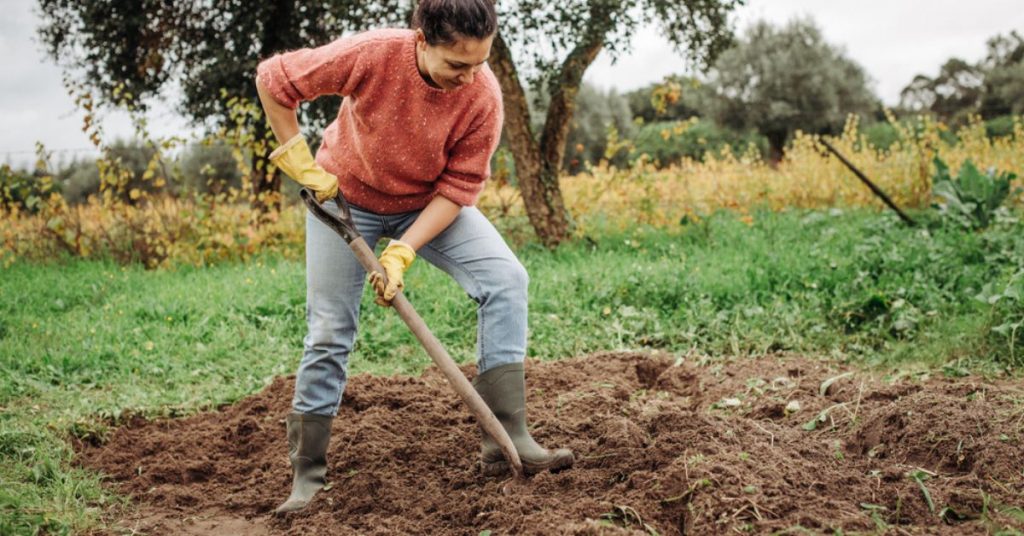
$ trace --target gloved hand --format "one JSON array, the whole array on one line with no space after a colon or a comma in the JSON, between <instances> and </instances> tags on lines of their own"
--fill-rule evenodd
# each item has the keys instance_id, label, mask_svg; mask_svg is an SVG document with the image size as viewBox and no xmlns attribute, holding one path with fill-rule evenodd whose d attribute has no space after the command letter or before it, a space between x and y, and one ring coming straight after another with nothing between
<instances>
[{"instance_id":1,"label":"gloved hand","mask_svg":"<svg viewBox=\"0 0 1024 536\"><path fill-rule=\"evenodd\" d=\"M404 273L415 259L416 254L412 247L405 243L398 240L392 240L382 253L379 260L386 273L387 281L385 286L382 274L376 271L372 272L369 277L370 282L377 293L376 304L383 306L388 306L399 290L404 287L403 278Z\"/></svg>"},{"instance_id":2,"label":"gloved hand","mask_svg":"<svg viewBox=\"0 0 1024 536\"><path fill-rule=\"evenodd\" d=\"M315 192L318 202L322 203L327 200L336 197L338 189L337 178L324 170L315 160L302 134L297 134L271 153L269 157L270 161L301 185L305 186Z\"/></svg>"}]
</instances>

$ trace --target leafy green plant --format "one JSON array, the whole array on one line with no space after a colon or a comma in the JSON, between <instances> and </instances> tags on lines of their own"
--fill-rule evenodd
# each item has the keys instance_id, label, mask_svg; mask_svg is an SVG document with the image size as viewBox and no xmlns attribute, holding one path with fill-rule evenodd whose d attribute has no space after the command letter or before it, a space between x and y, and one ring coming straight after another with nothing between
<instances>
[{"instance_id":1,"label":"leafy green plant","mask_svg":"<svg viewBox=\"0 0 1024 536\"><path fill-rule=\"evenodd\" d=\"M0 207L15 207L34 212L40 207L53 184L44 178L40 178L31 173L12 169L8 164L2 164L0 168Z\"/></svg>"},{"instance_id":2,"label":"leafy green plant","mask_svg":"<svg viewBox=\"0 0 1024 536\"><path fill-rule=\"evenodd\" d=\"M982 229L988 227L994 219L995 213L1011 194L1011 182L1016 179L1016 174L1009 172L997 172L992 168L983 174L970 159L966 160L959 170L957 178L952 177L948 165L937 155L933 160L936 170L933 179L933 194L944 199L945 203L938 207L944 214L969 229Z\"/></svg>"},{"instance_id":3,"label":"leafy green plant","mask_svg":"<svg viewBox=\"0 0 1024 536\"><path fill-rule=\"evenodd\" d=\"M1024 269L1012 275L1007 282L990 282L985 284L980 293L975 296L976 300L991 306L992 317L990 331L990 337L996 340L998 347L1006 346L1009 363L1018 363L1022 361L1021 355L1024 350L1024 296Z\"/></svg>"},{"instance_id":4,"label":"leafy green plant","mask_svg":"<svg viewBox=\"0 0 1024 536\"><path fill-rule=\"evenodd\" d=\"M50 155L44 148L41 143L37 143L35 169L31 171L13 169L9 164L0 164L0 210L13 211L17 216L17 211L22 210L32 214L36 213L45 205L52 194L60 194L61 190L54 182L48 171Z\"/></svg>"}]
</instances>

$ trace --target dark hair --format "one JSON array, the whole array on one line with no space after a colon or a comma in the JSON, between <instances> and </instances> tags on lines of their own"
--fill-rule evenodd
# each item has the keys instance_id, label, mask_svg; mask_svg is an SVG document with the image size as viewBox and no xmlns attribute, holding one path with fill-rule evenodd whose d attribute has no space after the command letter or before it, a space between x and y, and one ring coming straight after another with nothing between
<instances>
[{"instance_id":1,"label":"dark hair","mask_svg":"<svg viewBox=\"0 0 1024 536\"><path fill-rule=\"evenodd\" d=\"M466 37L476 39L483 39L492 35L497 31L497 16L493 0L420 0L413 18L413 27L423 30L428 45L435 45L452 43L459 37Z\"/></svg>"}]
</instances>

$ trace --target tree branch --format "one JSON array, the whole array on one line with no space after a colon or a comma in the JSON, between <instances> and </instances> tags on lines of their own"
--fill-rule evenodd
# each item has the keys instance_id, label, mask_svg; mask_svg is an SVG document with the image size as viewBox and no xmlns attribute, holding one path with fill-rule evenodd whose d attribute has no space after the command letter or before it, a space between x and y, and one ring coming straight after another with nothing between
<instances>
[{"instance_id":1,"label":"tree branch","mask_svg":"<svg viewBox=\"0 0 1024 536\"><path fill-rule=\"evenodd\" d=\"M584 39L565 59L555 79L556 83L551 85L551 98L541 138L540 146L543 153L543 163L555 173L560 168L564 154L566 142L570 128L570 122L576 106L576 98L585 72L602 48L605 40L605 31L593 28Z\"/></svg>"},{"instance_id":2,"label":"tree branch","mask_svg":"<svg viewBox=\"0 0 1024 536\"><path fill-rule=\"evenodd\" d=\"M500 33L494 39L488 63L500 83L503 97L505 121L504 127L506 138L514 155L520 155L524 157L517 159L516 164L519 173L536 173L539 169L539 156L530 124L530 116L527 96L518 76L517 70L508 45Z\"/></svg>"}]
</instances>

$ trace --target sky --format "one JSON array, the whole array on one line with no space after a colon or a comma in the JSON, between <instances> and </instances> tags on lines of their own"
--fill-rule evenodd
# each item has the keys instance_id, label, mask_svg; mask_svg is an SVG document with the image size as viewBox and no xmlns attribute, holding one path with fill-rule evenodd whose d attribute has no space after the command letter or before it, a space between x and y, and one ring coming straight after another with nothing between
<instances>
[{"instance_id":1,"label":"sky","mask_svg":"<svg viewBox=\"0 0 1024 536\"><path fill-rule=\"evenodd\" d=\"M734 24L741 34L752 22L763 19L780 25L796 17L810 17L819 25L827 42L845 49L846 55L864 67L872 81L874 91L886 104L897 104L900 90L918 74L934 75L946 58L959 57L972 62L983 58L987 38L1014 30L1024 33L1024 0L861 0L855 3L818 0L748 0L734 15ZM33 162L35 142L42 142L58 160L93 154L89 141L81 131L82 116L62 86L60 70L44 53L34 34L39 24L34 0L2 0L6 17L0 19L0 141L0 162L23 166ZM638 32L630 53L620 56L614 64L602 52L585 75L585 81L604 89L628 91L662 79L667 75L686 72L687 64L654 30ZM186 121L173 112L171 104L156 104L148 119L154 135L188 135L192 133ZM133 132L129 118L123 113L105 113L102 125L107 138L128 137Z\"/></svg>"}]
</instances>

